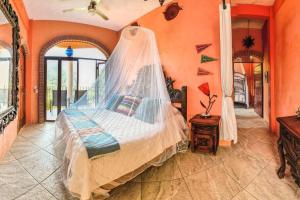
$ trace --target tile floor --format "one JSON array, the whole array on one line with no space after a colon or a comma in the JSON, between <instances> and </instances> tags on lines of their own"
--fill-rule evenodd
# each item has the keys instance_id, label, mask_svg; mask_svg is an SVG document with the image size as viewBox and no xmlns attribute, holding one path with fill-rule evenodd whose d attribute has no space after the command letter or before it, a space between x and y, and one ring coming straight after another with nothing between
<instances>
[{"instance_id":1,"label":"tile floor","mask_svg":"<svg viewBox=\"0 0 300 200\"><path fill-rule=\"evenodd\" d=\"M264 122L254 114L252 110L247 111L241 109L237 110L239 133L238 131L239 142L231 148L220 148L216 156L205 154L195 154L190 152L176 155L159 168L152 167L128 183L113 190L110 200L187 200L191 199L198 200L277 200L293 200L300 199L300 190L293 181L288 171L284 179L277 178L276 171L279 164L276 146L276 137L269 133ZM0 163L0 200L63 200L72 199L65 190L60 179L59 169L61 162L61 153L55 151L52 144L55 138L54 125L46 122L45 124L27 127L22 130L10 151Z\"/></svg>"}]
</instances>

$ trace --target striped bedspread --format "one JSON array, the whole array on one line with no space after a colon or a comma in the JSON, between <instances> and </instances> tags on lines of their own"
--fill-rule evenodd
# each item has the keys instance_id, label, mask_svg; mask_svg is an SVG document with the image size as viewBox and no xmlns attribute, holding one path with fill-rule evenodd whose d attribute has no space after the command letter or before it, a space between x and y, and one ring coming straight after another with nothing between
<instances>
[{"instance_id":1,"label":"striped bedspread","mask_svg":"<svg viewBox=\"0 0 300 200\"><path fill-rule=\"evenodd\" d=\"M73 109L69 109L62 111L68 120L79 135L81 140L84 145L88 155L88 159L95 159L106 154L114 152L120 150L120 146L117 140L112 136L108 133L104 132L104 130L94 121L87 116L82 112L78 110Z\"/></svg>"}]
</instances>

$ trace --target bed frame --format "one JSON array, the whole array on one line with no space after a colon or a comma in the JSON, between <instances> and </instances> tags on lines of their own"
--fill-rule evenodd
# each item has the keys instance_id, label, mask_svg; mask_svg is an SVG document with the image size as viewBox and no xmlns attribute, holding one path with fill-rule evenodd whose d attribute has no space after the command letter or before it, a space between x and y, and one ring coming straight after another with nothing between
<instances>
[{"instance_id":1,"label":"bed frame","mask_svg":"<svg viewBox=\"0 0 300 200\"><path fill-rule=\"evenodd\" d=\"M187 119L187 86L182 86L181 90L177 89L175 89L173 85L175 81L170 77L165 76L165 77L167 88L171 101L174 105L181 113L183 116L186 121Z\"/></svg>"}]
</instances>

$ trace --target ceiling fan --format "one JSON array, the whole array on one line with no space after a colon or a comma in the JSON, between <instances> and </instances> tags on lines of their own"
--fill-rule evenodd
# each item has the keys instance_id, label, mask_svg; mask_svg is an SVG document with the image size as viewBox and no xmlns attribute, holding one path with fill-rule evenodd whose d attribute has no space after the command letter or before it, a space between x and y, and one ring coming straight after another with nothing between
<instances>
[{"instance_id":1,"label":"ceiling fan","mask_svg":"<svg viewBox=\"0 0 300 200\"><path fill-rule=\"evenodd\" d=\"M98 9L97 8L97 4L98 6L101 1L102 0L91 0L90 5L89 3L88 7L76 8L67 9L63 10L64 13L68 12L79 11L87 12L93 15L98 15L105 20L109 20L109 19L103 12Z\"/></svg>"}]
</instances>

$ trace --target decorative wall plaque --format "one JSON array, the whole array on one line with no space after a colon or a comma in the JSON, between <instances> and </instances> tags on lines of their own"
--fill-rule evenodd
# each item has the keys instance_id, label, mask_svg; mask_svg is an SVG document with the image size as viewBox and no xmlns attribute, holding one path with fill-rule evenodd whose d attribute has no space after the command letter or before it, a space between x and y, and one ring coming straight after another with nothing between
<instances>
[{"instance_id":1,"label":"decorative wall plaque","mask_svg":"<svg viewBox=\"0 0 300 200\"><path fill-rule=\"evenodd\" d=\"M173 3L169 5L167 6L169 7L167 7L165 12L163 13L165 17L166 20L168 21L172 20L177 17L178 14L180 10L183 10L179 5L178 3Z\"/></svg>"},{"instance_id":2,"label":"decorative wall plaque","mask_svg":"<svg viewBox=\"0 0 300 200\"><path fill-rule=\"evenodd\" d=\"M213 44L199 44L201 45L196 45L197 54L198 53L199 53L206 49L207 48Z\"/></svg>"},{"instance_id":3,"label":"decorative wall plaque","mask_svg":"<svg viewBox=\"0 0 300 200\"><path fill-rule=\"evenodd\" d=\"M219 60L218 59L211 57L210 57L206 55L202 55L201 58L201 63L205 63L215 61Z\"/></svg>"}]
</instances>

